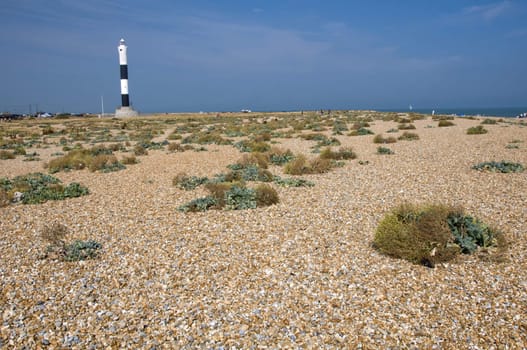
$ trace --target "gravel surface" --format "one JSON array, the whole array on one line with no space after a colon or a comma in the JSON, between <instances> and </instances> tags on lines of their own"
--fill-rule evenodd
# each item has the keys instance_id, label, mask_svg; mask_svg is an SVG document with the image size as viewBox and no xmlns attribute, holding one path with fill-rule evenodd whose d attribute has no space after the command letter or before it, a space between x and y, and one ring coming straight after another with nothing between
<instances>
[{"instance_id":1,"label":"gravel surface","mask_svg":"<svg viewBox=\"0 0 527 350\"><path fill-rule=\"evenodd\" d=\"M507 174L472 171L471 166L489 160L520 162L527 167L527 128L515 122L484 126L489 132L483 135L466 135L466 129L482 121L457 118L453 127L438 128L432 119L415 121L420 140L385 145L396 153L378 156L372 136L337 136L344 146L352 146L359 157L326 174L301 176L315 183L315 187L295 188L276 187L280 197L280 204L252 210L181 213L177 207L206 193L202 187L188 192L171 185L176 173L211 177L242 156L233 146L207 146L208 152L169 153L165 150L151 151L125 170L106 174L85 170L54 174L66 183L77 181L91 189L89 196L35 205L12 205L0 209L0 349L70 348L77 349L131 348L234 349L266 348L335 349L527 349L527 191L527 172ZM386 212L403 201L460 204L470 213L502 230L510 242L504 262L490 262L471 255L432 269L383 256L370 247L377 224ZM92 260L69 262L38 258L47 246L38 235L44 225L56 221L69 227L68 241L94 239L103 245L99 258ZM43 161L0 160L0 178L40 171L54 149L39 150ZM279 140L279 146L313 157L310 148L315 142L293 138ZM391 121L375 121L370 128L378 134L398 125ZM280 167L270 167L274 174L283 175ZM505 148L514 139L519 148Z\"/></svg>"}]
</instances>

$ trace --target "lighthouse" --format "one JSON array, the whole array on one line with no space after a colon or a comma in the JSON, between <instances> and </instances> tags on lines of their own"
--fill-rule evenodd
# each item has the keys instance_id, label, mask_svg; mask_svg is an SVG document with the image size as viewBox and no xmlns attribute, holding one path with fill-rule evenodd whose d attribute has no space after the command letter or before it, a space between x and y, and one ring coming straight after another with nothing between
<instances>
[{"instance_id":1,"label":"lighthouse","mask_svg":"<svg viewBox=\"0 0 527 350\"><path fill-rule=\"evenodd\" d=\"M120 68L120 75L121 97L121 107L117 108L115 115L117 117L130 117L137 116L138 112L134 110L130 107L130 103L128 87L128 75L127 52L127 47L124 39L121 39L118 48Z\"/></svg>"}]
</instances>

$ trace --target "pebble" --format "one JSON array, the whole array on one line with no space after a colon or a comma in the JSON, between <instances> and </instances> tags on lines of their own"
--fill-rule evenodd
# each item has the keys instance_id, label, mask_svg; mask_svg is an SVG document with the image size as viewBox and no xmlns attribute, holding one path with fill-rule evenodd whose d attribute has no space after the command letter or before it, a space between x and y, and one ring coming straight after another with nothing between
<instances>
[{"instance_id":1,"label":"pebble","mask_svg":"<svg viewBox=\"0 0 527 350\"><path fill-rule=\"evenodd\" d=\"M270 207L244 211L211 211L187 215L176 210L180 205L207 193L202 187L189 192L172 187L172 178L179 172L206 177L222 172L242 156L233 146L206 145L209 152L177 152L154 150L123 171L105 174L85 170L54 174L66 183L77 181L91 189L89 196L37 205L11 205L0 209L0 255L3 259L0 268L0 348L34 348L38 346L82 348L223 348L227 349L272 348L409 348L413 349L488 348L496 343L498 348L522 349L527 340L527 268L526 173L504 174L471 171L471 166L482 161L508 160L527 164L527 127L487 125L488 135L465 135L465 129L482 121L457 118L453 128L426 128L431 119L414 122L421 140L388 145L396 154L377 156L373 136L337 136L344 146L351 146L367 166L352 160L326 174L301 176L315 183L314 188L277 188L281 203ZM512 242L503 263L487 262L469 256L431 269L383 256L370 247L377 223L387 211L402 201L460 204L470 213L500 228ZM37 253L46 248L38 233L41 227L53 219L71 228L66 240L93 239L103 244L101 257L80 264L37 259ZM43 171L42 165L59 147L39 150L42 162L24 162L18 159L0 161L0 177ZM312 140L279 139L279 146L311 157ZM395 122L375 120L370 128L377 134L398 126ZM504 147L512 140L522 140L517 150ZM169 131L172 126L153 121L152 126ZM280 167L269 167L273 174L284 176ZM34 338L44 328L46 334Z\"/></svg>"}]
</instances>

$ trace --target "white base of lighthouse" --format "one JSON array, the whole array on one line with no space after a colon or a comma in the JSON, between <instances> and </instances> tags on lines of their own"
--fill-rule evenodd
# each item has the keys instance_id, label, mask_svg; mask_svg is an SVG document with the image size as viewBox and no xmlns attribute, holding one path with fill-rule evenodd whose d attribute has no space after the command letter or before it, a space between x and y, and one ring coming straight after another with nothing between
<instances>
[{"instance_id":1,"label":"white base of lighthouse","mask_svg":"<svg viewBox=\"0 0 527 350\"><path fill-rule=\"evenodd\" d=\"M135 117L139 115L139 113L132 108L127 106L123 106L118 108L117 108L115 113L115 117L119 118L122 117Z\"/></svg>"}]
</instances>

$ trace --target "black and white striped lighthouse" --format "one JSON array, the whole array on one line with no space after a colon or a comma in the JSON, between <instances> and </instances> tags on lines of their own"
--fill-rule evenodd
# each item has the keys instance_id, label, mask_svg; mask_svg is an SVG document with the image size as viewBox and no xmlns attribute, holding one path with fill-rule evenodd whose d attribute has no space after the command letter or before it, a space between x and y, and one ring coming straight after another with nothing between
<instances>
[{"instance_id":1,"label":"black and white striped lighthouse","mask_svg":"<svg viewBox=\"0 0 527 350\"><path fill-rule=\"evenodd\" d=\"M121 39L118 47L120 68L120 75L121 97L121 107L116 110L116 117L125 117L136 116L139 114L130 107L130 103L128 87L128 75L127 52L127 47L124 39Z\"/></svg>"}]
</instances>

